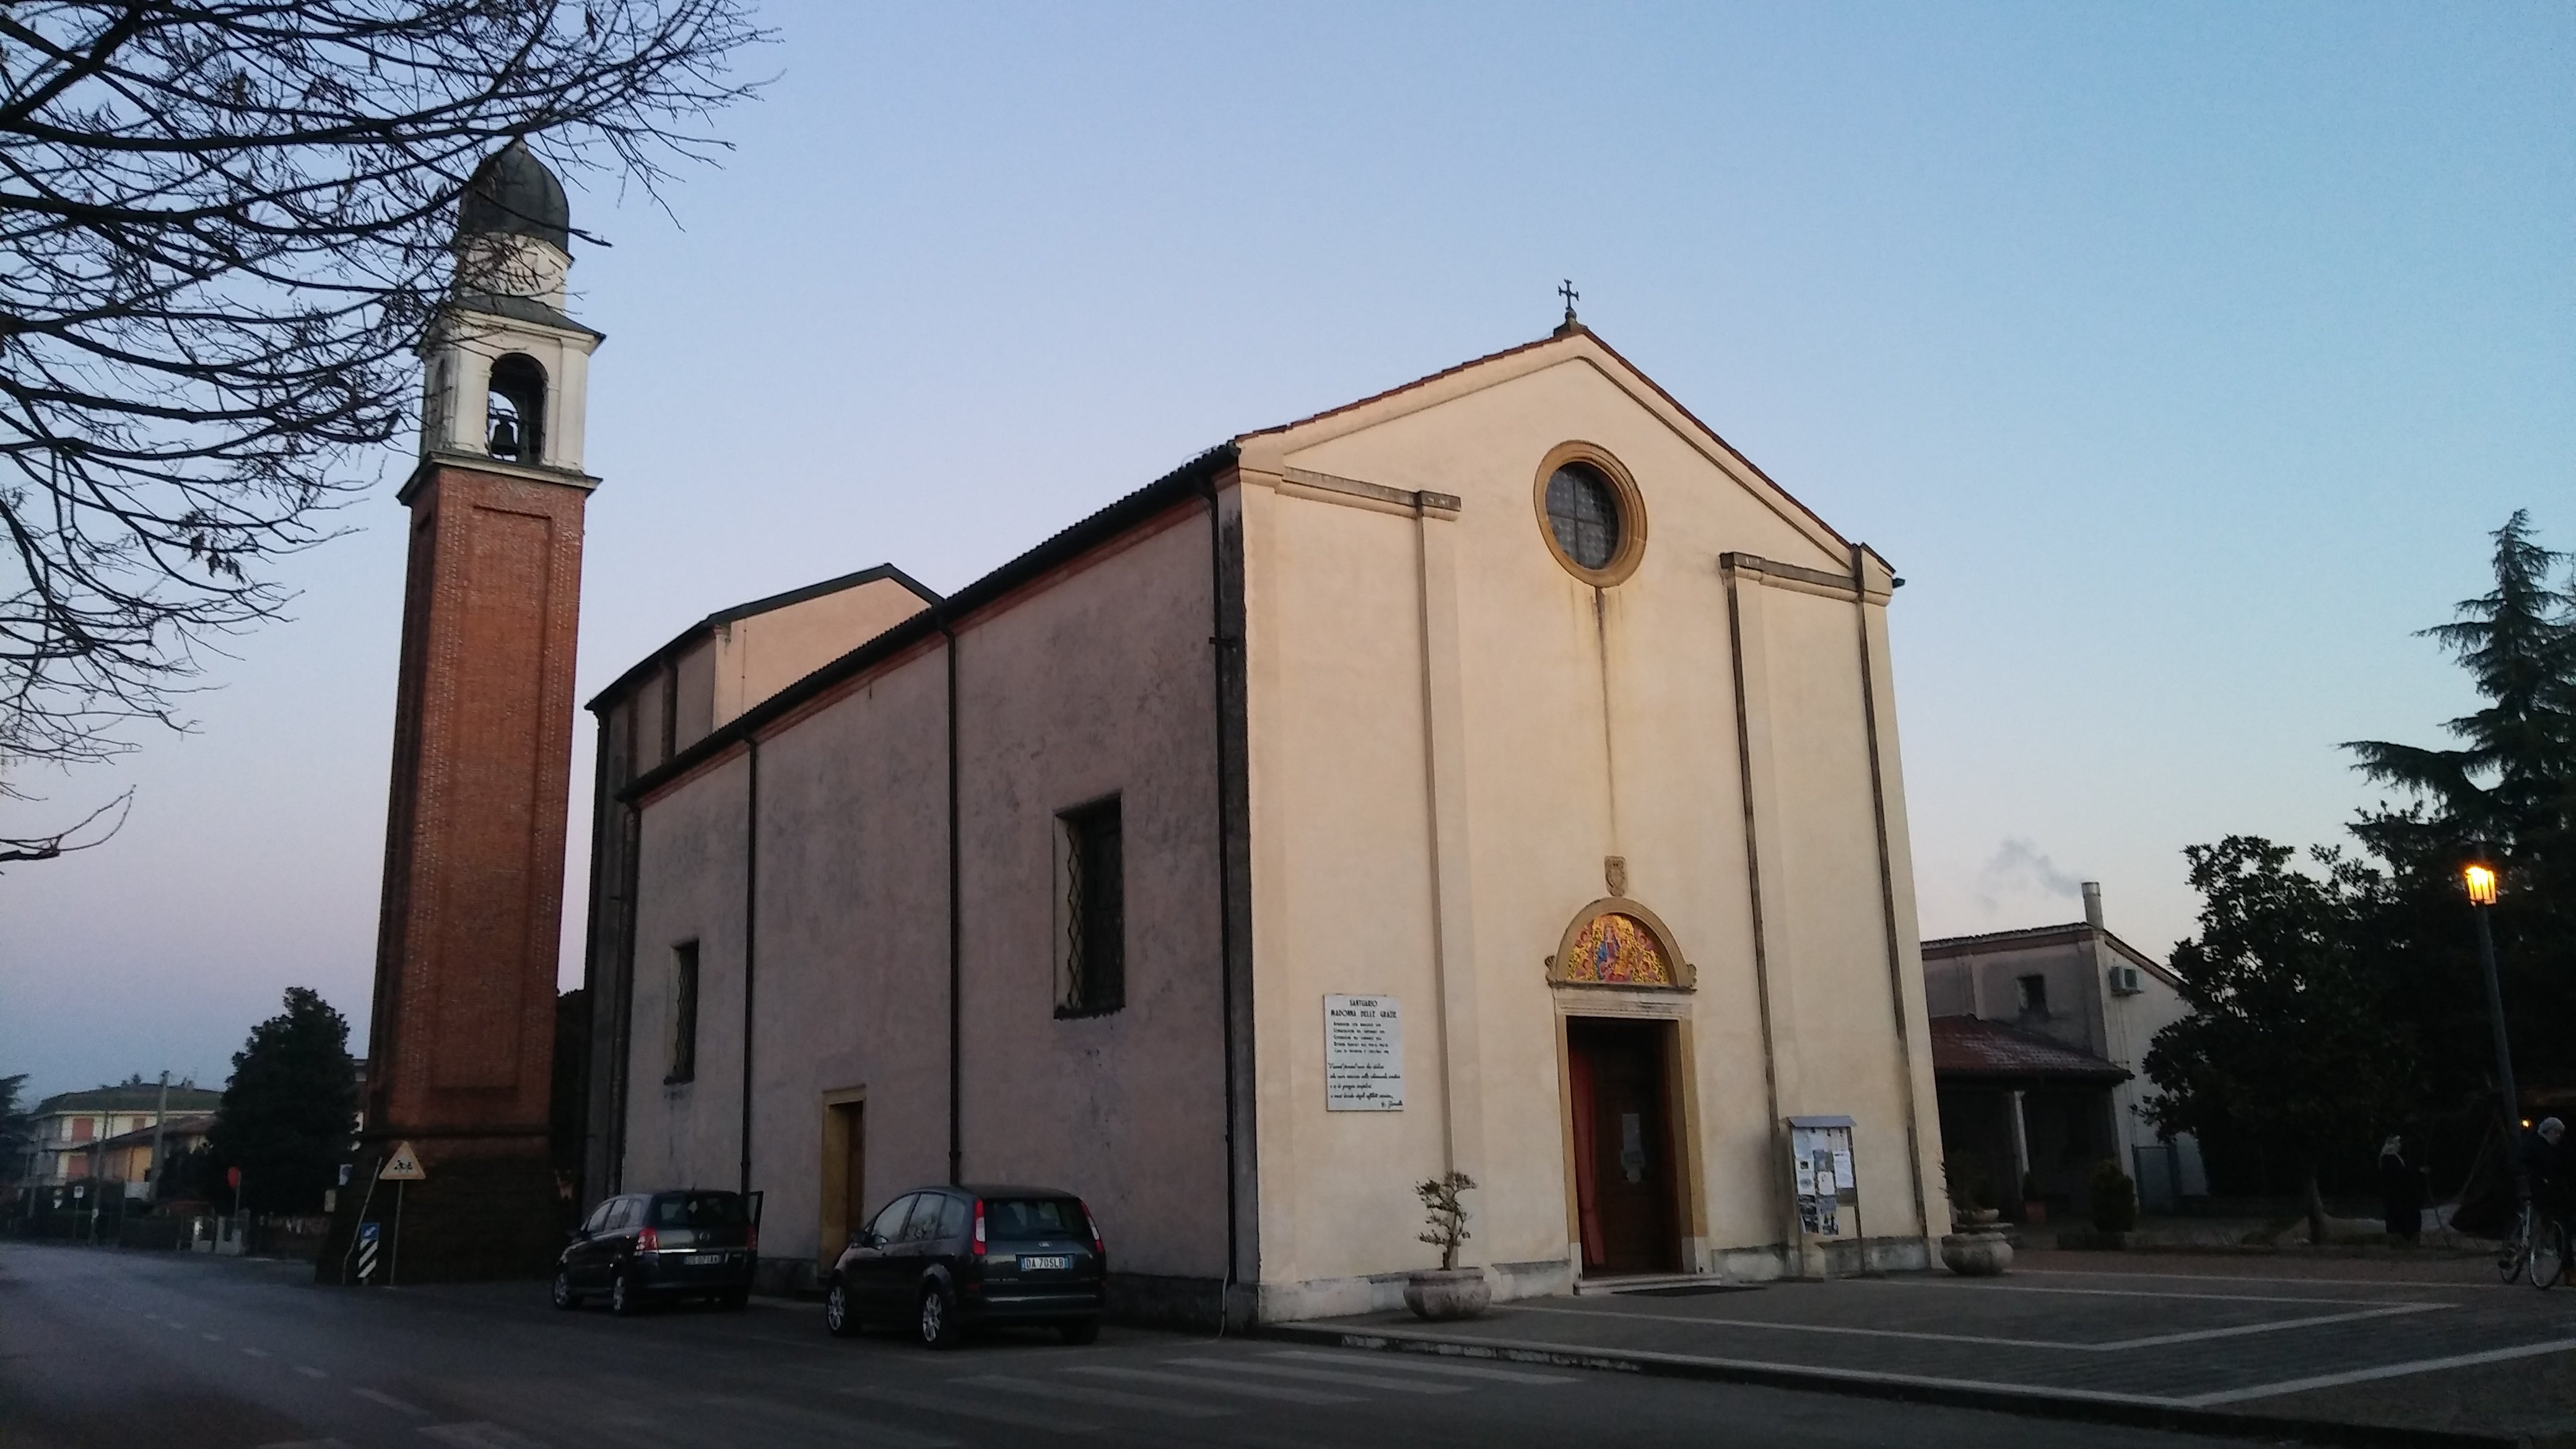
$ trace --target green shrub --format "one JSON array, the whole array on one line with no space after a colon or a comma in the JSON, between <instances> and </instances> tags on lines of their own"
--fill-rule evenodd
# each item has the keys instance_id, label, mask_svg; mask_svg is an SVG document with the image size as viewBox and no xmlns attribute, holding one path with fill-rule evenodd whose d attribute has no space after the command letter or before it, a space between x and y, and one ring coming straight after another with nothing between
<instances>
[{"instance_id":1,"label":"green shrub","mask_svg":"<svg viewBox=\"0 0 2576 1449\"><path fill-rule=\"evenodd\" d=\"M1943 1164L1946 1189L1954 1211L1962 1214L1996 1207L1989 1178L1983 1164L1971 1158L1950 1157Z\"/></svg>"},{"instance_id":2,"label":"green shrub","mask_svg":"<svg viewBox=\"0 0 2576 1449\"><path fill-rule=\"evenodd\" d=\"M2135 1185L2116 1160L2106 1158L2094 1167L2089 1184L2089 1212L2094 1229L2104 1233L2120 1233L2134 1229L2137 1218L2137 1197Z\"/></svg>"}]
</instances>

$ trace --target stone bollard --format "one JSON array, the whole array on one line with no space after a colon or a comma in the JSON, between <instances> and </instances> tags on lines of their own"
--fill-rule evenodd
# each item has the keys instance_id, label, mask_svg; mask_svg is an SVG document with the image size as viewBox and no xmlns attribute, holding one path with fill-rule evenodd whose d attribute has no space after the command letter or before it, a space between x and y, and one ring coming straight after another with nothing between
<instances>
[{"instance_id":1,"label":"stone bollard","mask_svg":"<svg viewBox=\"0 0 2576 1449\"><path fill-rule=\"evenodd\" d=\"M1946 1235L1941 1241L1941 1260L1952 1272L1961 1276L1998 1276L2008 1271L2013 1258L2011 1243L1998 1231Z\"/></svg>"}]
</instances>

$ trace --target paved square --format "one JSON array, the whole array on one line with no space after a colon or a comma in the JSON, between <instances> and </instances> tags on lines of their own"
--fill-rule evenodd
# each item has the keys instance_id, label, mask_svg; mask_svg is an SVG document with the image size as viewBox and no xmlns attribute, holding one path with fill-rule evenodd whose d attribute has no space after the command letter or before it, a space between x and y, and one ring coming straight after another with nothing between
<instances>
[{"instance_id":1,"label":"paved square","mask_svg":"<svg viewBox=\"0 0 2576 1449\"><path fill-rule=\"evenodd\" d=\"M1330 1321L1332 1329L1434 1334L1446 1340L1543 1346L1569 1352L1647 1354L1716 1366L1791 1369L1852 1381L1946 1387L2179 1408L2263 1409L2265 1400L2379 1381L2576 1353L2576 1292L2541 1293L2478 1279L2463 1263L2447 1282L2238 1273L2023 1269L2001 1280L1925 1275L1778 1284L1715 1292L1633 1292L1510 1302L1470 1323L1432 1326L1396 1313ZM2567 1359L2531 1366L2555 1377L2576 1366Z\"/></svg>"}]
</instances>

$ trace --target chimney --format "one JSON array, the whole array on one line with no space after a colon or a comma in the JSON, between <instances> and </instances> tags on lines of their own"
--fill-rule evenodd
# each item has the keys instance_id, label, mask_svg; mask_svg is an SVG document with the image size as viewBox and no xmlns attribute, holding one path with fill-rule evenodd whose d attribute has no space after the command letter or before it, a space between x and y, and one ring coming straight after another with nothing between
<instances>
[{"instance_id":1,"label":"chimney","mask_svg":"<svg viewBox=\"0 0 2576 1449\"><path fill-rule=\"evenodd\" d=\"M2100 930L2104 925L2101 886L2099 882L2082 882L2081 889L2086 924Z\"/></svg>"}]
</instances>

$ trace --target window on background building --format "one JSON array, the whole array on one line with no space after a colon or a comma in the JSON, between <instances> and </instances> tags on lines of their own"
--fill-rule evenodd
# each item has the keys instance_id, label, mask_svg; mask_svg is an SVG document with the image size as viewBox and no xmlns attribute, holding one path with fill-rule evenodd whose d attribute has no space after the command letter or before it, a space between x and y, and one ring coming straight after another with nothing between
<instances>
[{"instance_id":1,"label":"window on background building","mask_svg":"<svg viewBox=\"0 0 2576 1449\"><path fill-rule=\"evenodd\" d=\"M1123 825L1119 798L1113 797L1058 816L1063 888L1062 989L1058 1005L1058 1015L1090 1015L1120 1010L1124 1000Z\"/></svg>"},{"instance_id":2,"label":"window on background building","mask_svg":"<svg viewBox=\"0 0 2576 1449\"><path fill-rule=\"evenodd\" d=\"M88 1142L96 1136L96 1124L94 1119L86 1117L74 1117L70 1124L70 1140L77 1142Z\"/></svg>"},{"instance_id":3,"label":"window on background building","mask_svg":"<svg viewBox=\"0 0 2576 1449\"><path fill-rule=\"evenodd\" d=\"M2045 976L2040 974L2031 974L2018 977L2019 1011L2023 1016L2044 1017L2048 1014L2047 985Z\"/></svg>"},{"instance_id":4,"label":"window on background building","mask_svg":"<svg viewBox=\"0 0 2576 1449\"><path fill-rule=\"evenodd\" d=\"M698 1027L700 944L691 940L674 948L673 1013L669 1071L666 1077L667 1083L682 1083L694 1080Z\"/></svg>"}]
</instances>

